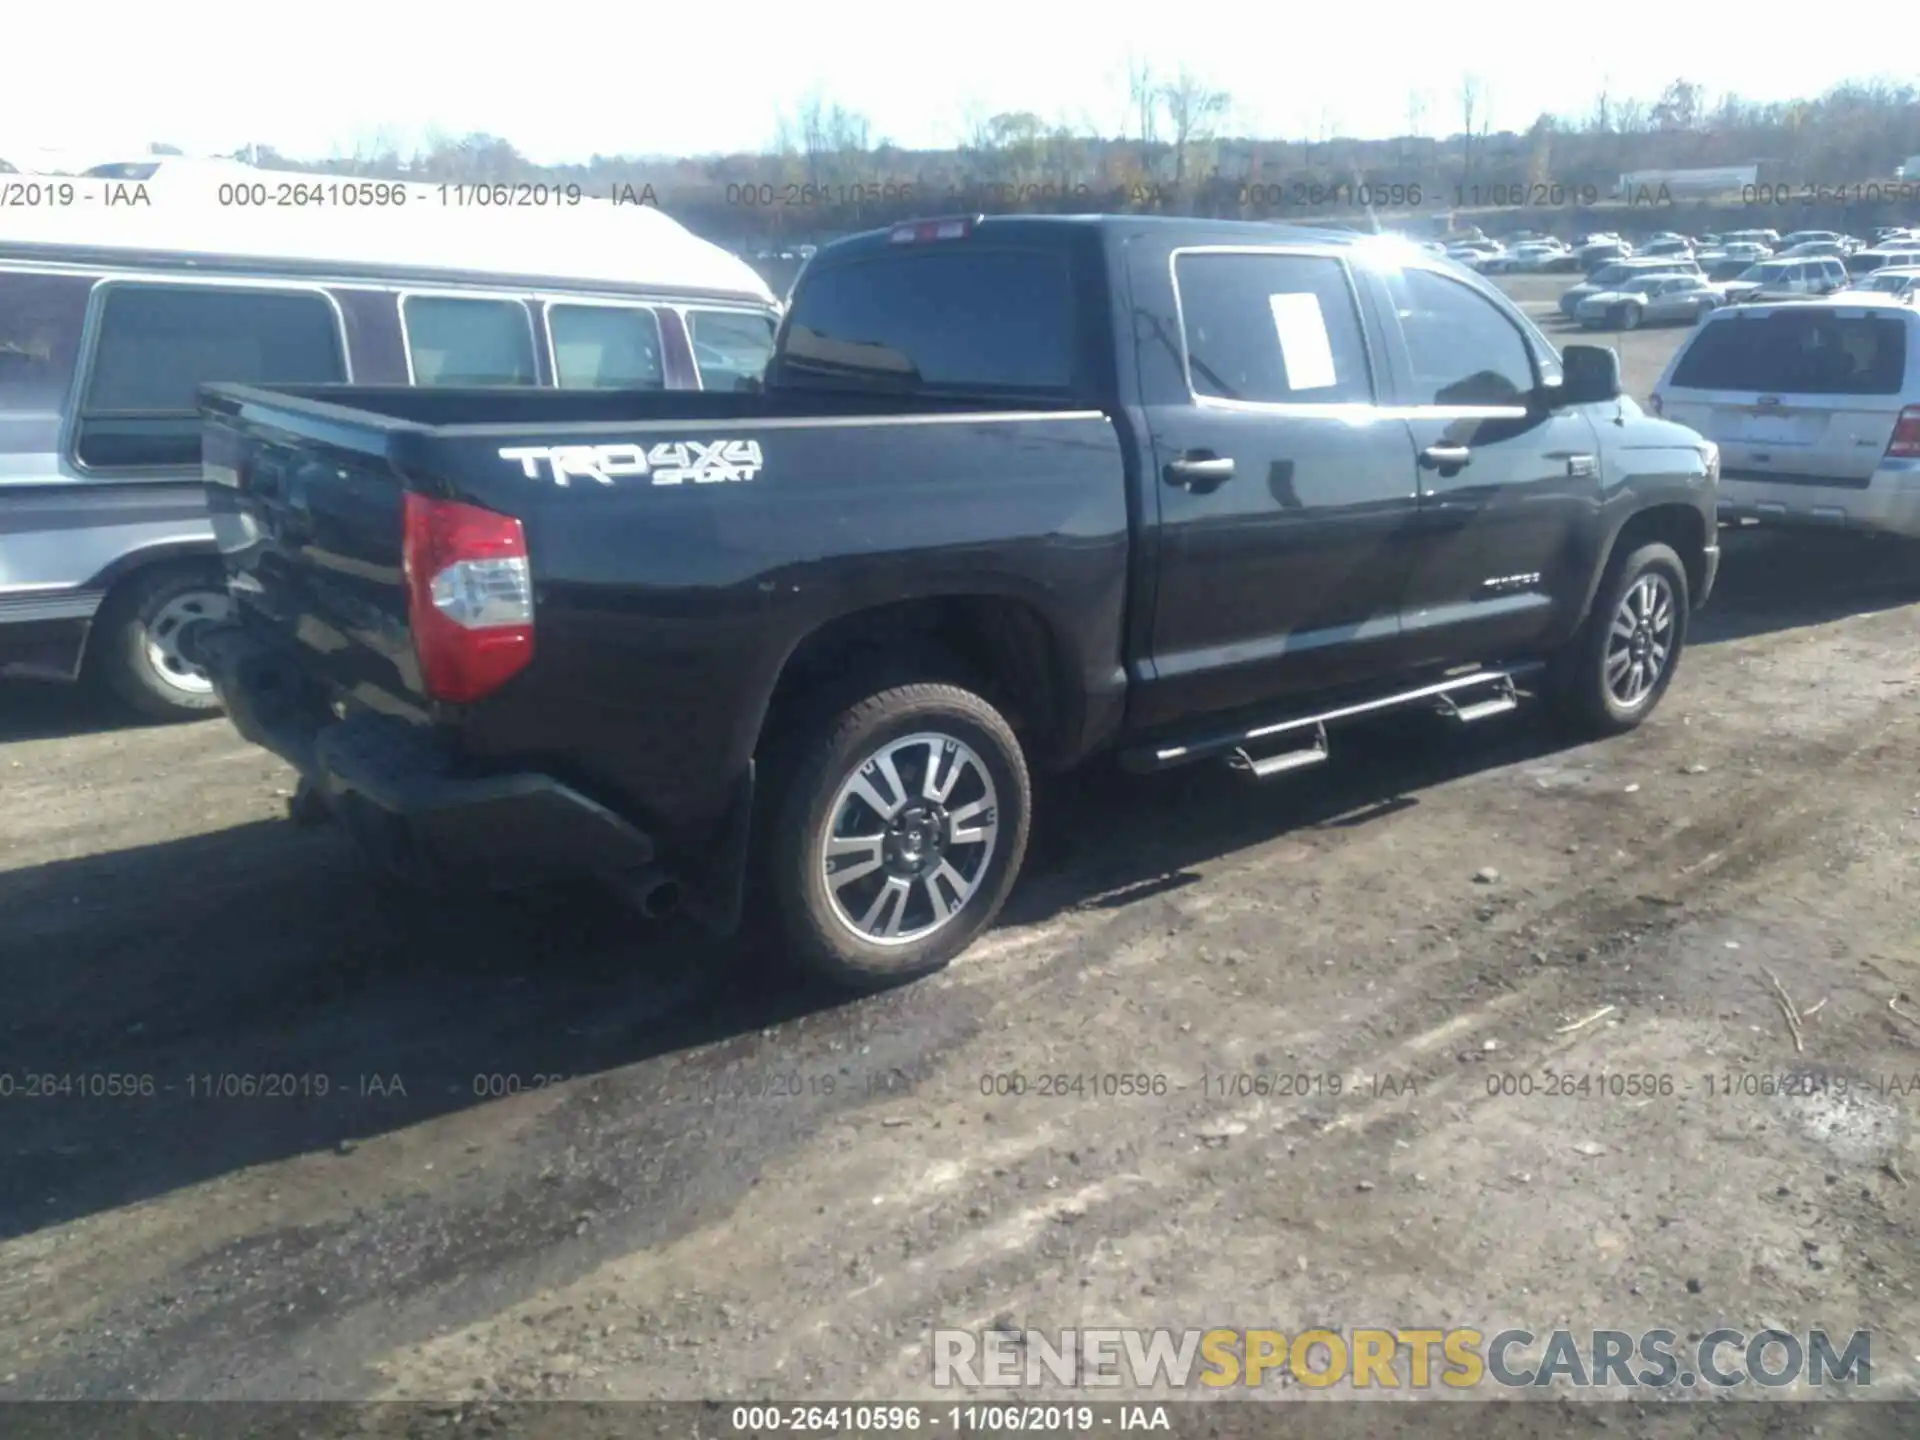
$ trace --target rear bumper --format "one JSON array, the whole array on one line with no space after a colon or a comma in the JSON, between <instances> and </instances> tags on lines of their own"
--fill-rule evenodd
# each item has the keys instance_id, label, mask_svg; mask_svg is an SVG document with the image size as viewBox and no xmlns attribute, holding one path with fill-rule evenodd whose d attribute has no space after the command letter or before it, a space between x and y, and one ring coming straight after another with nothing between
<instances>
[{"instance_id":1,"label":"rear bumper","mask_svg":"<svg viewBox=\"0 0 1920 1440\"><path fill-rule=\"evenodd\" d=\"M415 725L373 713L341 720L309 679L279 651L235 625L202 633L197 650L234 725L246 739L288 760L376 862L407 880L428 884L457 880L497 887L517 886L566 876L631 874L655 862L655 841L628 820L550 776L534 773L459 776L454 756Z\"/></svg>"},{"instance_id":2,"label":"rear bumper","mask_svg":"<svg viewBox=\"0 0 1920 1440\"><path fill-rule=\"evenodd\" d=\"M1885 462L1865 486L1777 483L1726 477L1723 471L1719 487L1719 518L1723 521L1757 520L1788 524L1862 530L1909 537L1920 537L1920 463Z\"/></svg>"}]
</instances>

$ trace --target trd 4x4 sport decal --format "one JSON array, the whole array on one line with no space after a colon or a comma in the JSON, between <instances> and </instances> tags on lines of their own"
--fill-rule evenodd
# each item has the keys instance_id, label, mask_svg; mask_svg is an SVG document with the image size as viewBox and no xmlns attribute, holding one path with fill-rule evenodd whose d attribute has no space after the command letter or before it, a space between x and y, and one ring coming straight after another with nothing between
<instances>
[{"instance_id":1,"label":"trd 4x4 sport decal","mask_svg":"<svg viewBox=\"0 0 1920 1440\"><path fill-rule=\"evenodd\" d=\"M714 441L661 442L649 448L630 443L544 447L508 447L498 450L501 459L518 464L528 479L546 478L559 487L569 486L574 479L590 480L609 486L622 479L649 477L655 486L755 480L763 465L763 456L758 441L723 439Z\"/></svg>"}]
</instances>

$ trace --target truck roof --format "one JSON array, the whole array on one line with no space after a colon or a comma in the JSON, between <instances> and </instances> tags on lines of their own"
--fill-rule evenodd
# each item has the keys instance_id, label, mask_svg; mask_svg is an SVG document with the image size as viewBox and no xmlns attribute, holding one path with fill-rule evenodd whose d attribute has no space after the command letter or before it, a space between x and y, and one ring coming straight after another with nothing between
<instances>
[{"instance_id":1,"label":"truck roof","mask_svg":"<svg viewBox=\"0 0 1920 1440\"><path fill-rule=\"evenodd\" d=\"M815 262L847 254L889 249L896 234L922 227L965 221L982 237L1012 239L1072 230L1125 230L1135 232L1170 229L1202 233L1210 238L1245 235L1246 241L1272 243L1278 238L1319 245L1356 245L1362 242L1414 244L1404 238L1371 232L1277 222L1214 219L1198 217L1113 214L1040 215L955 215L920 217L848 236L819 247Z\"/></svg>"},{"instance_id":2,"label":"truck roof","mask_svg":"<svg viewBox=\"0 0 1920 1440\"><path fill-rule=\"evenodd\" d=\"M440 273L465 276L536 275L567 282L726 294L771 305L775 297L759 274L742 259L694 234L656 207L582 195L576 203L548 203L493 205L475 203L458 187L257 169L238 164L161 173L143 182L64 176L35 176L23 183L71 189L71 202L0 207L0 258L149 260L240 262ZM282 185L300 187L323 203L273 204ZM379 203L341 204L338 194L364 185ZM234 203L235 185L269 204Z\"/></svg>"}]
</instances>

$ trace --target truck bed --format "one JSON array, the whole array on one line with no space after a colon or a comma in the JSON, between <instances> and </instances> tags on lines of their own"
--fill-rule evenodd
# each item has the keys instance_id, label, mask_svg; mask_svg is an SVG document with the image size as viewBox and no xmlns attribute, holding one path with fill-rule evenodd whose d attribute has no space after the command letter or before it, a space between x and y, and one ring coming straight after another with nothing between
<instances>
[{"instance_id":1,"label":"truck bed","mask_svg":"<svg viewBox=\"0 0 1920 1440\"><path fill-rule=\"evenodd\" d=\"M531 770L562 777L657 829L697 831L716 819L749 760L778 673L803 636L869 604L966 594L1029 607L1066 638L1061 692L1121 700L1120 645L1128 562L1127 464L1116 427L1101 411L824 393L732 394L208 386L203 396L209 501L243 629L294 656L300 672L338 699L428 729L466 765L480 772ZM532 664L476 704L448 706L427 694L410 631L401 529L407 492L463 502L521 520L535 592ZM601 471L555 471L553 451L600 456Z\"/></svg>"}]
</instances>

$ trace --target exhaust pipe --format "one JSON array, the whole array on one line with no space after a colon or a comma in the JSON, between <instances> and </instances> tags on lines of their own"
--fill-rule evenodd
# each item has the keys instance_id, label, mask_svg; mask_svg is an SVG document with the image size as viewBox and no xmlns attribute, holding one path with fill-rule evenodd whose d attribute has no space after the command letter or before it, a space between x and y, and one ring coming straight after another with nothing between
<instances>
[{"instance_id":1,"label":"exhaust pipe","mask_svg":"<svg viewBox=\"0 0 1920 1440\"><path fill-rule=\"evenodd\" d=\"M621 877L618 883L621 892L648 920L664 919L679 909L681 895L679 883L662 868L649 867L633 875Z\"/></svg>"},{"instance_id":2,"label":"exhaust pipe","mask_svg":"<svg viewBox=\"0 0 1920 1440\"><path fill-rule=\"evenodd\" d=\"M642 915L651 920L663 919L678 911L680 897L678 884L667 877L660 877L651 882L642 894L639 902Z\"/></svg>"}]
</instances>

